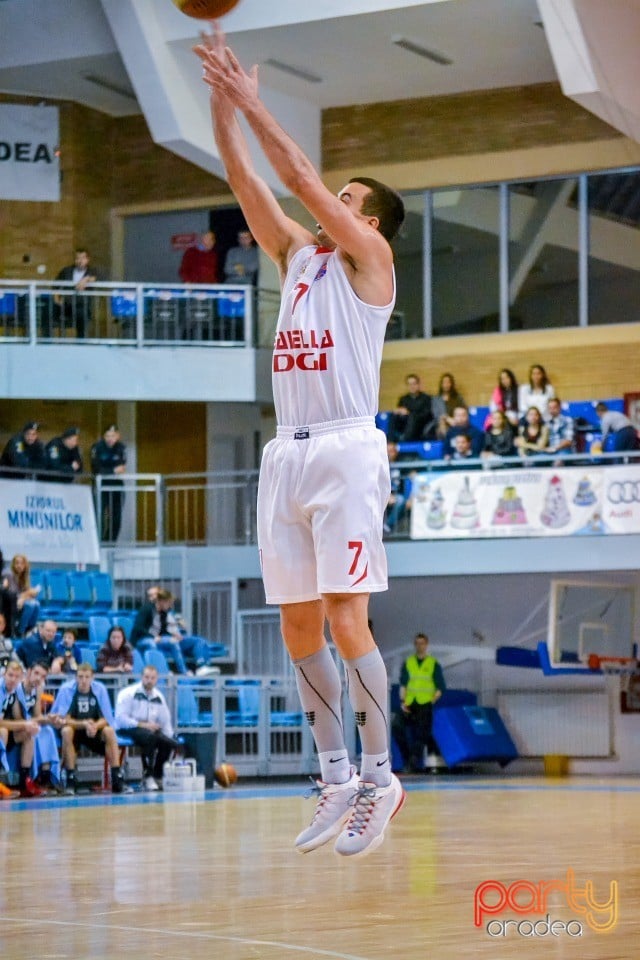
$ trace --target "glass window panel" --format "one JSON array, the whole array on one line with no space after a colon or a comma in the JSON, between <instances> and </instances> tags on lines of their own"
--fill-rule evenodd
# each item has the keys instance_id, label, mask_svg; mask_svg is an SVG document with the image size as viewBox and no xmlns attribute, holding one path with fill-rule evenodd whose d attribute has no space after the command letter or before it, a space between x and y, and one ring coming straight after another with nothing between
<instances>
[{"instance_id":1,"label":"glass window panel","mask_svg":"<svg viewBox=\"0 0 640 960\"><path fill-rule=\"evenodd\" d=\"M640 171L588 176L588 198L590 241L589 270L589 324L600 324L636 322L640 317Z\"/></svg>"},{"instance_id":2,"label":"glass window panel","mask_svg":"<svg viewBox=\"0 0 640 960\"><path fill-rule=\"evenodd\" d=\"M393 241L397 286L396 308L389 324L387 332L387 339L421 338L423 334L423 237L424 193L403 195L405 207L405 221L397 238Z\"/></svg>"},{"instance_id":3,"label":"glass window panel","mask_svg":"<svg viewBox=\"0 0 640 960\"><path fill-rule=\"evenodd\" d=\"M445 336L499 331L499 215L500 201L498 187L485 186L453 190L434 191L432 253L433 291L433 336Z\"/></svg>"},{"instance_id":4,"label":"glass window panel","mask_svg":"<svg viewBox=\"0 0 640 960\"><path fill-rule=\"evenodd\" d=\"M572 326L578 324L578 259L579 229L577 203L577 178L559 180L548 180L510 185L509 262L509 330L515 330Z\"/></svg>"}]
</instances>

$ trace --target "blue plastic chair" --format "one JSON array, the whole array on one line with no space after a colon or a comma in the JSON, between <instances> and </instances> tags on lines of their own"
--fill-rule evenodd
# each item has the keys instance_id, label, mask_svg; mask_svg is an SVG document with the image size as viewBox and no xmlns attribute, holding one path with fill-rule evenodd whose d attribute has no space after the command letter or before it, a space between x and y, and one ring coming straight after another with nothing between
<instances>
[{"instance_id":1,"label":"blue plastic chair","mask_svg":"<svg viewBox=\"0 0 640 960\"><path fill-rule=\"evenodd\" d=\"M95 671L97 667L97 649L89 645L82 645L83 662L89 663Z\"/></svg>"},{"instance_id":2,"label":"blue plastic chair","mask_svg":"<svg viewBox=\"0 0 640 960\"><path fill-rule=\"evenodd\" d=\"M96 611L109 610L113 607L113 589L111 576L107 573L100 572L91 574L91 581L93 592L93 607Z\"/></svg>"},{"instance_id":3,"label":"blue plastic chair","mask_svg":"<svg viewBox=\"0 0 640 960\"><path fill-rule=\"evenodd\" d=\"M156 648L147 650L144 654L144 661L145 665L154 666L160 675L165 675L170 673L170 669L168 661L164 654Z\"/></svg>"},{"instance_id":4,"label":"blue plastic chair","mask_svg":"<svg viewBox=\"0 0 640 960\"><path fill-rule=\"evenodd\" d=\"M108 617L101 615L91 615L88 620L88 630L89 644L95 648L100 648L106 641L112 623Z\"/></svg>"},{"instance_id":5,"label":"blue plastic chair","mask_svg":"<svg viewBox=\"0 0 640 960\"><path fill-rule=\"evenodd\" d=\"M46 592L44 600L41 603L41 617L57 617L69 607L70 599L69 585L66 572L61 570L49 570L46 574Z\"/></svg>"},{"instance_id":6,"label":"blue plastic chair","mask_svg":"<svg viewBox=\"0 0 640 960\"><path fill-rule=\"evenodd\" d=\"M87 619L92 605L93 599L91 580L89 574L85 572L72 572L67 574L70 601L70 605L64 614L80 619Z\"/></svg>"},{"instance_id":7,"label":"blue plastic chair","mask_svg":"<svg viewBox=\"0 0 640 960\"><path fill-rule=\"evenodd\" d=\"M133 672L138 675L142 673L145 665L144 659L140 651L134 648L133 651Z\"/></svg>"}]
</instances>

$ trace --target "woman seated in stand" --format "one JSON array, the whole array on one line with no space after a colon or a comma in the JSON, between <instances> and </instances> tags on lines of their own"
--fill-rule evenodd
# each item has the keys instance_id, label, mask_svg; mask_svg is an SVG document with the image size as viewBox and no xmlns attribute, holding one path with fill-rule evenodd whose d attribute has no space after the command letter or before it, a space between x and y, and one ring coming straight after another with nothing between
<instances>
[{"instance_id":1,"label":"woman seated in stand","mask_svg":"<svg viewBox=\"0 0 640 960\"><path fill-rule=\"evenodd\" d=\"M531 406L537 407L544 419L547 414L548 400L555 396L555 391L548 379L545 368L539 364L535 364L530 367L529 374L529 382L519 386L519 406L520 416L523 417Z\"/></svg>"},{"instance_id":2,"label":"woman seated in stand","mask_svg":"<svg viewBox=\"0 0 640 960\"><path fill-rule=\"evenodd\" d=\"M520 416L519 411L519 387L514 373L509 368L503 368L499 374L497 384L492 393L490 401L490 412L485 423L485 430L492 426L491 414L495 411L500 411L505 414L506 418L515 432L518 428Z\"/></svg>"},{"instance_id":3,"label":"woman seated in stand","mask_svg":"<svg viewBox=\"0 0 640 960\"><path fill-rule=\"evenodd\" d=\"M3 588L14 596L17 610L17 624L14 628L17 637L25 637L35 628L39 618L40 604L37 599L40 589L31 585L29 561L25 555L18 554L13 557L10 569L3 579Z\"/></svg>"},{"instance_id":4,"label":"woman seated in stand","mask_svg":"<svg viewBox=\"0 0 640 960\"><path fill-rule=\"evenodd\" d=\"M122 627L115 625L110 629L105 643L98 653L96 663L97 671L103 673L131 673L133 669L133 650L127 641Z\"/></svg>"},{"instance_id":5,"label":"woman seated in stand","mask_svg":"<svg viewBox=\"0 0 640 960\"><path fill-rule=\"evenodd\" d=\"M514 436L512 428L503 411L495 410L491 415L491 425L485 432L485 444L481 456L487 459L515 456L517 452L514 443Z\"/></svg>"},{"instance_id":6,"label":"woman seated in stand","mask_svg":"<svg viewBox=\"0 0 640 960\"><path fill-rule=\"evenodd\" d=\"M543 420L539 408L532 405L525 413L525 423L520 427L518 436L515 440L519 455L523 457L527 457L543 455L547 450L549 443L549 429Z\"/></svg>"},{"instance_id":7,"label":"woman seated in stand","mask_svg":"<svg viewBox=\"0 0 640 960\"><path fill-rule=\"evenodd\" d=\"M432 399L432 410L436 425L437 437L444 437L450 427L454 426L453 414L456 407L465 406L464 398L458 392L453 374L445 373L440 378L438 392Z\"/></svg>"}]
</instances>

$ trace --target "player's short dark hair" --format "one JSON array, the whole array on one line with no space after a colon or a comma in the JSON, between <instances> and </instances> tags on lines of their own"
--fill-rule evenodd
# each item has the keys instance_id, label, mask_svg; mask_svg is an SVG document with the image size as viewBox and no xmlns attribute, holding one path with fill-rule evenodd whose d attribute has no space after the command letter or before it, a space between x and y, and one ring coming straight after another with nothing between
<instances>
[{"instance_id":1,"label":"player's short dark hair","mask_svg":"<svg viewBox=\"0 0 640 960\"><path fill-rule=\"evenodd\" d=\"M404 221L405 211L403 200L397 191L372 178L355 176L348 181L361 184L370 189L371 193L365 197L361 210L363 214L377 217L379 221L379 231L389 242L396 236Z\"/></svg>"}]
</instances>

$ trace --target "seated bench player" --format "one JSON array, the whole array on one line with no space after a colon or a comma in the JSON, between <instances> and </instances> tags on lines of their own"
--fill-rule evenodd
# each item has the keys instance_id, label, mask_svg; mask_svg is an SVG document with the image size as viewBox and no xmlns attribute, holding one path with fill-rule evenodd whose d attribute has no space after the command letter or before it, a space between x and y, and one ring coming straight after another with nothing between
<instances>
[{"instance_id":1,"label":"seated bench player","mask_svg":"<svg viewBox=\"0 0 640 960\"><path fill-rule=\"evenodd\" d=\"M77 788L76 769L77 750L82 746L87 747L90 751L107 757L111 767L112 793L124 793L124 776L119 764L119 750L113 714L107 690L104 684L94 679L94 670L87 662L79 664L75 679L61 687L50 712L57 716L62 740L62 759L66 774L66 787L68 793L75 793Z\"/></svg>"}]
</instances>

